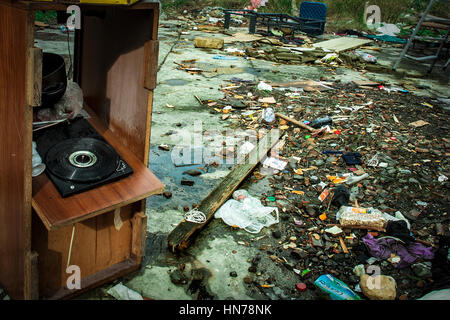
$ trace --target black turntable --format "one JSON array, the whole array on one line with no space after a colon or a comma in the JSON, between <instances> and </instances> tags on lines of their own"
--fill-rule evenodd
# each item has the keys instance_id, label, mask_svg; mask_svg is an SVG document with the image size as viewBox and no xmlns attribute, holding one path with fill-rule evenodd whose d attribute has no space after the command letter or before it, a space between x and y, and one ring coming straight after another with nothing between
<instances>
[{"instance_id":1,"label":"black turntable","mask_svg":"<svg viewBox=\"0 0 450 320\"><path fill-rule=\"evenodd\" d=\"M77 193L83 192L127 176L133 173L133 169L125 162L115 150L89 123L86 119L80 117L69 122L65 122L45 130L35 132L34 139L37 145L37 150L46 166L46 173L63 197L67 197Z\"/></svg>"}]
</instances>

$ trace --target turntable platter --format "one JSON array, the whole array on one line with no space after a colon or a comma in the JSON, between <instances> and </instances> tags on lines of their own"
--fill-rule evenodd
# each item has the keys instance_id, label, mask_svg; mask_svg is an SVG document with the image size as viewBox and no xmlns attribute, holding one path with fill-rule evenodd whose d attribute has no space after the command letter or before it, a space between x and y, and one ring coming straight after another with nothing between
<instances>
[{"instance_id":1,"label":"turntable platter","mask_svg":"<svg viewBox=\"0 0 450 320\"><path fill-rule=\"evenodd\" d=\"M45 157L45 162L49 171L56 176L61 179L84 183L89 182L99 181L111 175L117 169L120 159L116 152L109 144L94 138L74 138L65 140L55 145L49 149Z\"/></svg>"}]
</instances>

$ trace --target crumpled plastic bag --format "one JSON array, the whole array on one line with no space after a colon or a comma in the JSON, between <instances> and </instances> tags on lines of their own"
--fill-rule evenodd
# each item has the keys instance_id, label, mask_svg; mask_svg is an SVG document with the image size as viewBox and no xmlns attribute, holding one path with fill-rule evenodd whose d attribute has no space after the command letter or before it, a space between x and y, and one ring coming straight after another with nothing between
<instances>
[{"instance_id":1,"label":"crumpled plastic bag","mask_svg":"<svg viewBox=\"0 0 450 320\"><path fill-rule=\"evenodd\" d=\"M67 118L73 119L80 113L83 108L83 94L82 90L76 82L72 81L68 82L66 91L64 95L55 105L55 107L57 114L66 115Z\"/></svg>"},{"instance_id":2,"label":"crumpled plastic bag","mask_svg":"<svg viewBox=\"0 0 450 320\"><path fill-rule=\"evenodd\" d=\"M121 283L120 283L111 288L106 292L118 300L143 300L143 298L140 294L135 291L132 290L125 286Z\"/></svg>"},{"instance_id":3,"label":"crumpled plastic bag","mask_svg":"<svg viewBox=\"0 0 450 320\"><path fill-rule=\"evenodd\" d=\"M250 196L246 190L238 190L233 193L233 198L224 203L215 214L215 218L221 218L228 226L237 226L250 233L259 233L263 227L268 227L279 222L279 215L278 208L274 207L266 207L262 205L260 200ZM276 216L274 218L274 211Z\"/></svg>"}]
</instances>

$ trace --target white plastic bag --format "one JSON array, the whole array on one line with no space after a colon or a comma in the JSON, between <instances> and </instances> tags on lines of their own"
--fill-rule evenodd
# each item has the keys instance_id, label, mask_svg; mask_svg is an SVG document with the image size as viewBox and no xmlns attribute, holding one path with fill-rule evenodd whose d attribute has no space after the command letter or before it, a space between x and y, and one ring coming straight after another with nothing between
<instances>
[{"instance_id":1,"label":"white plastic bag","mask_svg":"<svg viewBox=\"0 0 450 320\"><path fill-rule=\"evenodd\" d=\"M258 90L265 90L272 91L272 86L262 81L260 81L257 87Z\"/></svg>"},{"instance_id":2,"label":"white plastic bag","mask_svg":"<svg viewBox=\"0 0 450 320\"><path fill-rule=\"evenodd\" d=\"M58 114L67 114L70 119L74 119L81 111L83 108L83 94L82 90L76 82L68 82L66 91L63 97L55 104L55 108Z\"/></svg>"},{"instance_id":3,"label":"white plastic bag","mask_svg":"<svg viewBox=\"0 0 450 320\"><path fill-rule=\"evenodd\" d=\"M120 283L111 288L106 292L118 300L143 300L143 298L140 294L133 290L132 290L125 286L120 282Z\"/></svg>"},{"instance_id":4,"label":"white plastic bag","mask_svg":"<svg viewBox=\"0 0 450 320\"><path fill-rule=\"evenodd\" d=\"M261 204L260 200L249 195L247 191L243 190L238 190L233 193L233 198L224 203L215 214L215 218L221 218L227 225L239 227L250 233L259 233L263 228L279 222L279 215L278 208L274 207L266 207ZM276 216L275 218L273 212L275 212Z\"/></svg>"},{"instance_id":5,"label":"white plastic bag","mask_svg":"<svg viewBox=\"0 0 450 320\"><path fill-rule=\"evenodd\" d=\"M274 122L275 120L275 114L273 109L271 108L265 108L267 109L263 109L262 116L263 121L269 124Z\"/></svg>"}]
</instances>

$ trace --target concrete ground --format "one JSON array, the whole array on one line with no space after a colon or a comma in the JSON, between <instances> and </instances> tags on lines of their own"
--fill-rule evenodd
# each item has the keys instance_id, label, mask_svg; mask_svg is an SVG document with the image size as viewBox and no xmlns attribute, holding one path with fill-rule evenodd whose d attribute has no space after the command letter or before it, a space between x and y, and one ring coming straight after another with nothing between
<instances>
[{"instance_id":1,"label":"concrete ground","mask_svg":"<svg viewBox=\"0 0 450 320\"><path fill-rule=\"evenodd\" d=\"M222 50L194 48L193 41L195 36L220 37L224 35L191 30L184 21L162 21L159 33L160 46L158 84L155 90L151 136L150 168L172 194L170 199L157 195L148 199L147 211L148 219L146 256L141 270L83 295L78 299L114 299L105 293L111 286L120 281L126 286L151 299L275 299L309 299L308 293L301 298L292 291L286 291L279 288L293 288L298 279L287 277L282 266L263 259L260 263L267 267L265 272L275 279L276 286L265 290L246 284L243 279L249 276L250 261L259 253L259 247L272 238L271 229L265 228L260 234L250 234L243 230L229 228L221 219L213 219L186 251L179 255L171 253L167 248L167 236L184 217L183 207L198 203L216 186L229 171L232 165L221 165L198 177L186 176L195 182L194 187L179 184L185 170L198 168L202 164L177 168L170 160L170 152L157 149L160 144L169 144L171 151L176 146L188 144L196 131L211 131L217 134L233 127L233 119L222 120L219 114L210 113L211 108L201 105L195 96L203 100L215 100L225 97L219 86L229 84L230 78L235 77L247 80L286 81L306 79L318 80L324 76L330 81L338 78L343 82L358 80L383 80L394 85L406 80L418 89L417 94L421 94L448 98L448 74L440 74L435 80L417 77L426 69L418 65L404 64L400 67L409 75L404 80L392 74L363 73L343 67L338 68L334 74L327 66L310 65L281 65L262 60L251 60L240 57L232 61L213 59L214 54L225 54ZM210 72L193 75L183 70L178 70L175 62L197 59L197 64ZM257 197L271 188L266 178L257 183L245 182L241 188L248 190L250 194ZM396 48L384 50L378 56L380 64L389 64L401 50ZM59 39L59 44L49 41L40 41L39 46L43 48L54 48L64 54L65 44ZM212 135L203 139L206 146L220 147ZM236 43L225 46L242 48L243 44ZM195 126L200 119L201 128ZM256 279L265 275L255 275Z\"/></svg>"}]
</instances>

